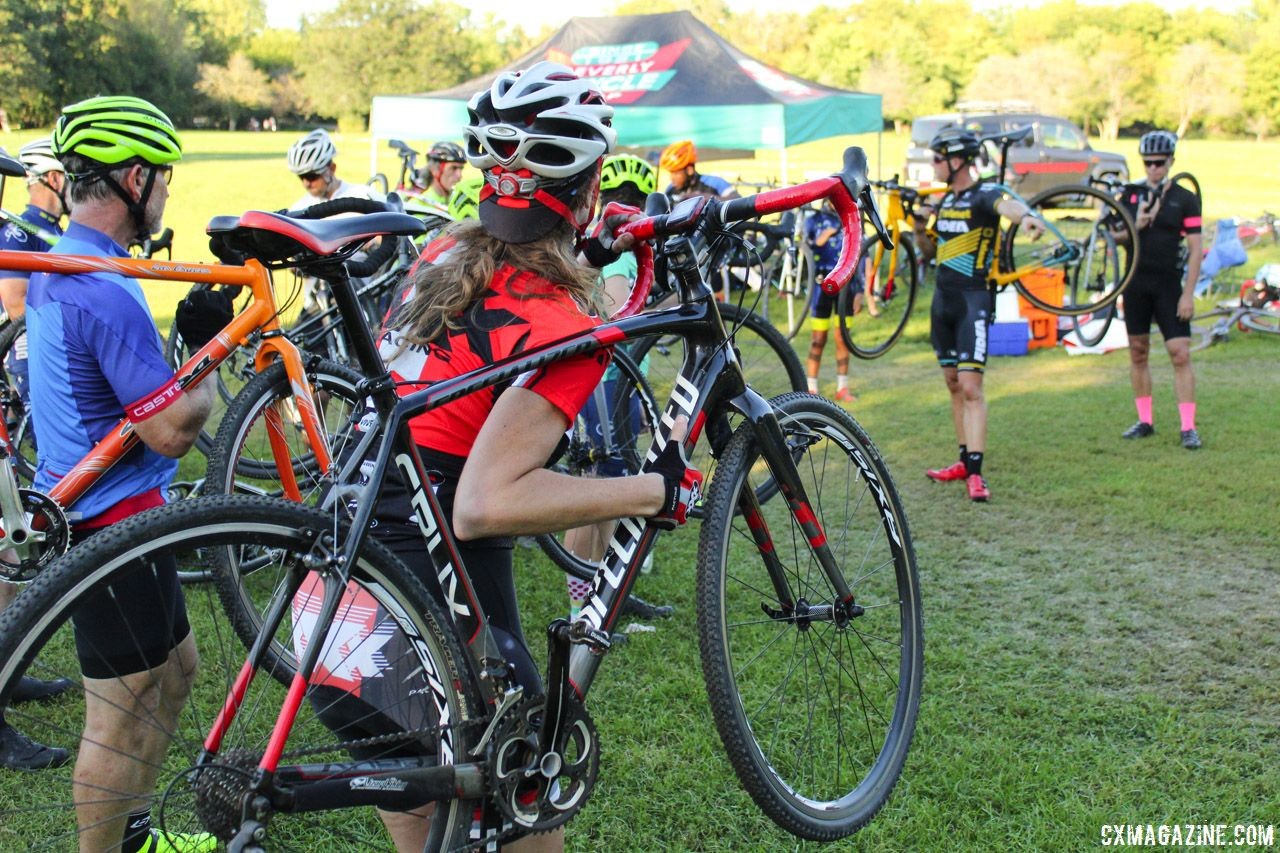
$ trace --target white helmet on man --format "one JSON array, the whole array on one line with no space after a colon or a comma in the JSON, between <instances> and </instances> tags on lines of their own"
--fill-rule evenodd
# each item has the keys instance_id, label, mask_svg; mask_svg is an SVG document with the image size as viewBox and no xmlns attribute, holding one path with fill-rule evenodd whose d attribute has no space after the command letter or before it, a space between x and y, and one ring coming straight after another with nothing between
<instances>
[{"instance_id":1,"label":"white helmet on man","mask_svg":"<svg viewBox=\"0 0 1280 853\"><path fill-rule=\"evenodd\" d=\"M291 146L287 155L288 166L294 174L299 175L320 171L328 166L336 157L336 148L329 135L324 129L315 129Z\"/></svg>"},{"instance_id":2,"label":"white helmet on man","mask_svg":"<svg viewBox=\"0 0 1280 853\"><path fill-rule=\"evenodd\" d=\"M66 172L65 168L61 162L54 154L51 137L43 137L27 144L20 149L18 158L26 170L29 182L35 182L48 172Z\"/></svg>"}]
</instances>

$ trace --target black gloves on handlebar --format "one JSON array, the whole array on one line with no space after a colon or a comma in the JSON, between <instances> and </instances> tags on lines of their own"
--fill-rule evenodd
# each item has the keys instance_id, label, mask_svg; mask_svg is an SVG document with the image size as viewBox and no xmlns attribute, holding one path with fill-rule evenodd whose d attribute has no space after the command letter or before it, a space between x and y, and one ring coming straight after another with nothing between
<instances>
[{"instance_id":1,"label":"black gloves on handlebar","mask_svg":"<svg viewBox=\"0 0 1280 853\"><path fill-rule=\"evenodd\" d=\"M198 350L211 340L230 322L234 315L232 296L223 290L215 290L197 284L178 304L175 319L176 329L190 351Z\"/></svg>"},{"instance_id":2,"label":"black gloves on handlebar","mask_svg":"<svg viewBox=\"0 0 1280 853\"><path fill-rule=\"evenodd\" d=\"M592 232L579 243L579 250L592 267L602 268L618 260L621 253L615 249L614 245L616 229L633 219L644 214L638 208L616 202L612 202L604 208Z\"/></svg>"}]
</instances>

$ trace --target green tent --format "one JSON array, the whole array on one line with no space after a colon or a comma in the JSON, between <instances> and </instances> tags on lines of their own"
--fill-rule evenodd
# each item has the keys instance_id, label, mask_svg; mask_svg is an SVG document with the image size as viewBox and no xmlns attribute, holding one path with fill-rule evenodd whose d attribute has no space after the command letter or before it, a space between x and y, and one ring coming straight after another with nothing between
<instances>
[{"instance_id":1,"label":"green tent","mask_svg":"<svg viewBox=\"0 0 1280 853\"><path fill-rule=\"evenodd\" d=\"M593 78L617 110L614 123L622 146L659 147L682 138L693 139L700 148L776 149L837 135L880 131L883 125L880 95L839 90L788 75L742 53L686 11L663 14L572 19L546 42L501 70L445 90L424 94L374 97L371 113L371 131L376 147L378 139L458 139L467 118L465 104L472 95L487 87L500 72L523 69L544 58L570 66L581 76Z\"/></svg>"}]
</instances>

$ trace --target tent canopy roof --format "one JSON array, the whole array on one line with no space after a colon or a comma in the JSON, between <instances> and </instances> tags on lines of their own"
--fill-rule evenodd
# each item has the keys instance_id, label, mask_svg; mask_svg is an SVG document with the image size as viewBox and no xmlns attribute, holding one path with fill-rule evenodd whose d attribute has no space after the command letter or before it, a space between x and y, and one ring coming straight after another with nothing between
<instances>
[{"instance_id":1,"label":"tent canopy roof","mask_svg":"<svg viewBox=\"0 0 1280 853\"><path fill-rule=\"evenodd\" d=\"M594 79L617 110L614 122L621 145L659 146L681 138L692 138L699 146L748 149L777 148L837 135L877 131L882 127L880 95L838 90L783 73L744 54L686 11L662 14L571 19L547 41L507 67L448 89L419 95L374 97L370 128L375 138L402 137L416 139L457 138L467 120L466 101L504 72L523 69L544 58L567 65L580 75Z\"/></svg>"}]
</instances>

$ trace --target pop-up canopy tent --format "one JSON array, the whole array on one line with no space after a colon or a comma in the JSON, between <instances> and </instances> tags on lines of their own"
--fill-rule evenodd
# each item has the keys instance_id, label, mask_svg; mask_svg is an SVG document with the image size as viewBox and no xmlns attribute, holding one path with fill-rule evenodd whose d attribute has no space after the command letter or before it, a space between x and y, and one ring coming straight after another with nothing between
<instances>
[{"instance_id":1,"label":"pop-up canopy tent","mask_svg":"<svg viewBox=\"0 0 1280 853\"><path fill-rule=\"evenodd\" d=\"M677 139L692 138L700 148L775 149L836 135L881 131L882 123L880 95L839 90L788 75L742 53L686 11L666 14L572 19L546 42L505 68L445 90L416 95L374 97L370 119L376 165L376 144L382 139L458 139L467 120L466 101L474 94L489 86L500 72L523 69L544 58L567 65L581 76L593 78L617 110L614 122L621 146L662 146Z\"/></svg>"}]
</instances>

